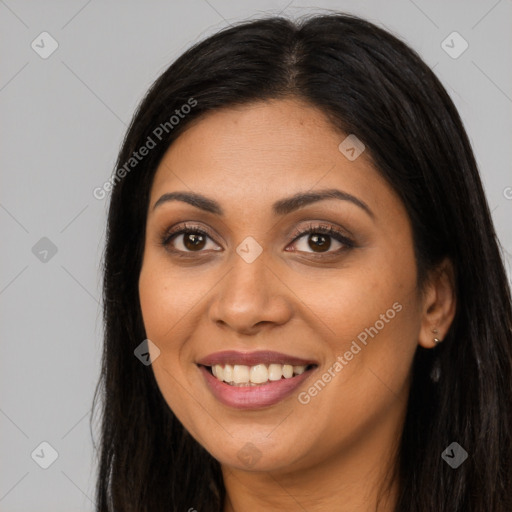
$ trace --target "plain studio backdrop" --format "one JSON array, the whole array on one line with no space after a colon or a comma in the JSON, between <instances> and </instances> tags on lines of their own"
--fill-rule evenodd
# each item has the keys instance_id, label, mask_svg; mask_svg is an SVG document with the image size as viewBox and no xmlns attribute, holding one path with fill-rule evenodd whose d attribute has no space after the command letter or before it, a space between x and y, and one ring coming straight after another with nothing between
<instances>
[{"instance_id":1,"label":"plain studio backdrop","mask_svg":"<svg viewBox=\"0 0 512 512\"><path fill-rule=\"evenodd\" d=\"M512 257L512 170L512 62L509 57L512 41L512 0L445 0L271 1L190 0L186 2L101 0L46 1L0 0L0 72L1 160L0 217L1 232L0 323L2 345L0 415L0 509L4 512L94 511L95 467L89 422L92 398L99 373L102 342L100 263L104 240L108 196L98 200L92 192L110 178L122 139L135 108L153 81L181 54L194 43L239 20L280 13L291 18L329 8L359 15L393 32L417 51L440 79L459 110L474 149L510 275Z\"/></svg>"}]
</instances>

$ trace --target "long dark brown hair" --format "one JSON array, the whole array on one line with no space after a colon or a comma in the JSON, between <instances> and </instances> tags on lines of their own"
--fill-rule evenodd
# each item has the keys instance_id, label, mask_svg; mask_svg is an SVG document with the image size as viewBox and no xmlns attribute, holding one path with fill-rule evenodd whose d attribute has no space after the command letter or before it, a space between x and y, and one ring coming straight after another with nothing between
<instances>
[{"instance_id":1,"label":"long dark brown hair","mask_svg":"<svg viewBox=\"0 0 512 512\"><path fill-rule=\"evenodd\" d=\"M512 313L510 293L498 242L470 143L456 108L440 82L419 56L396 36L356 16L333 13L305 17L295 22L280 16L236 24L191 47L157 79L137 109L120 150L109 208L103 271L104 345L101 377L95 392L93 409L101 397L101 438L98 451L97 510L122 512L221 511L225 494L219 463L189 435L163 399L151 368L134 357L134 349L146 338L138 295L149 195L155 171L166 150L191 122L199 120L204 113L260 100L296 97L324 111L335 129L356 135L365 145L376 166L404 203L411 221L420 288L428 274L442 259L449 256L455 268L457 313L444 342L433 350L417 349L412 369L413 376L397 467L400 489L396 512L512 512ZM470 454L467 460L454 470L441 457L443 450L455 440ZM157 145L132 168L125 165L150 136ZM429 377L434 363L439 365L440 377L436 383ZM168 122L177 109L183 113L178 122Z\"/></svg>"}]
</instances>

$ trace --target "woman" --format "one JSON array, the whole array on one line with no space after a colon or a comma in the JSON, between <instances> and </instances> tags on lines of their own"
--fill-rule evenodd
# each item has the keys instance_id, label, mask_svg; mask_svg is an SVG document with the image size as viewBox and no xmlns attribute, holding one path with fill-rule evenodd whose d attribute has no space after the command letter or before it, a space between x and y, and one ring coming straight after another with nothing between
<instances>
[{"instance_id":1,"label":"woman","mask_svg":"<svg viewBox=\"0 0 512 512\"><path fill-rule=\"evenodd\" d=\"M312 17L296 23L280 17L246 22L217 33L185 52L153 85L133 118L113 173L104 268L105 341L101 385L104 400L97 511L234 511L279 510L509 512L512 508L512 324L511 299L495 233L470 144L457 111L442 85L414 51L389 33L357 17L334 13Z\"/></svg>"}]
</instances>

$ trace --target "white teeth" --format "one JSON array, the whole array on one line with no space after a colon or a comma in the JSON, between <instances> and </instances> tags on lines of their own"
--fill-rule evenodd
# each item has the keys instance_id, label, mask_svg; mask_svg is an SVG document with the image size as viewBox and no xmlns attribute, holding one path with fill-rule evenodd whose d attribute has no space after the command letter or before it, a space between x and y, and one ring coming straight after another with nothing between
<instances>
[{"instance_id":1,"label":"white teeth","mask_svg":"<svg viewBox=\"0 0 512 512\"><path fill-rule=\"evenodd\" d=\"M225 382L229 382L233 381L233 366L231 365L225 365L223 369L222 381L223 380L227 381ZM219 366L221 365L217 365L215 366Z\"/></svg>"},{"instance_id":2,"label":"white teeth","mask_svg":"<svg viewBox=\"0 0 512 512\"><path fill-rule=\"evenodd\" d=\"M293 366L291 365L283 365L282 370L283 375L285 378L289 378L293 377Z\"/></svg>"},{"instance_id":3,"label":"white teeth","mask_svg":"<svg viewBox=\"0 0 512 512\"><path fill-rule=\"evenodd\" d=\"M245 383L249 382L249 367L244 365L234 365L233 370L233 380L236 384Z\"/></svg>"},{"instance_id":4,"label":"white teeth","mask_svg":"<svg viewBox=\"0 0 512 512\"><path fill-rule=\"evenodd\" d=\"M214 374L219 380L223 380L225 372L223 367L220 365L216 365L212 367L212 372L213 372L215 368L215 372Z\"/></svg>"},{"instance_id":5,"label":"white teeth","mask_svg":"<svg viewBox=\"0 0 512 512\"><path fill-rule=\"evenodd\" d=\"M259 364L250 367L246 365L212 365L212 373L218 380L223 381L232 385L247 386L262 384L272 381L282 380L280 378L291 378L295 375L300 375L306 371L306 365L297 365L295 366L288 364L283 365L279 364L271 364L267 366L264 364Z\"/></svg>"},{"instance_id":6,"label":"white teeth","mask_svg":"<svg viewBox=\"0 0 512 512\"><path fill-rule=\"evenodd\" d=\"M305 370L305 366L293 366L293 370L294 374L298 375L302 374Z\"/></svg>"},{"instance_id":7,"label":"white teeth","mask_svg":"<svg viewBox=\"0 0 512 512\"><path fill-rule=\"evenodd\" d=\"M269 367L269 380L272 381L280 380L282 376L282 365L278 364L270 364Z\"/></svg>"},{"instance_id":8,"label":"white teeth","mask_svg":"<svg viewBox=\"0 0 512 512\"><path fill-rule=\"evenodd\" d=\"M268 378L268 372L267 367L263 364L259 364L250 368L250 382L257 384L263 383L267 382Z\"/></svg>"}]
</instances>

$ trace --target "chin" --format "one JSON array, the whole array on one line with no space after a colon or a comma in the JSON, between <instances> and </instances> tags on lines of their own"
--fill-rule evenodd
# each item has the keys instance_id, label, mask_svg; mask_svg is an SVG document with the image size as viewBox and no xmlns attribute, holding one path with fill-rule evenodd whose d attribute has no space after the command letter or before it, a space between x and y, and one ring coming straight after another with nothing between
<instances>
[{"instance_id":1,"label":"chin","mask_svg":"<svg viewBox=\"0 0 512 512\"><path fill-rule=\"evenodd\" d=\"M217 448L209 453L222 465L245 471L260 471L265 472L281 470L285 468L291 468L296 465L297 461L300 457L300 451L297 450L297 446L292 441L285 444L278 444L267 439L263 441L259 435L252 437L248 435L242 442L233 438L221 453Z\"/></svg>"}]
</instances>

